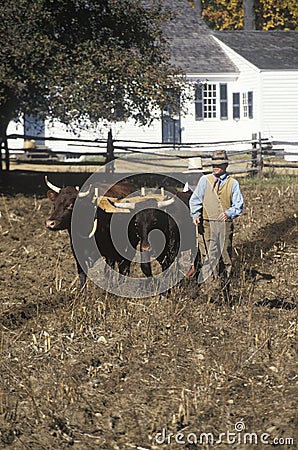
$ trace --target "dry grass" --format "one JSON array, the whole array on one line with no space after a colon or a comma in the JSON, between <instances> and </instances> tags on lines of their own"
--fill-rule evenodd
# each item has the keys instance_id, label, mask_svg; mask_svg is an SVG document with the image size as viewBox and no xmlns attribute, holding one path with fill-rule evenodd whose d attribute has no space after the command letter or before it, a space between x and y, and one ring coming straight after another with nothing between
<instances>
[{"instance_id":1,"label":"dry grass","mask_svg":"<svg viewBox=\"0 0 298 450\"><path fill-rule=\"evenodd\" d=\"M21 196L1 198L0 234L2 301L0 305L1 340L0 401L0 443L3 448L41 450L73 448L83 450L212 448L205 442L197 445L176 443L177 432L183 433L185 438L211 432L216 440L221 433L235 432L235 423L245 422L246 432L258 434L258 445L250 444L251 449L269 448L260 442L260 435L267 433L273 438L295 438L297 426L295 389L297 385L297 367L295 355L296 338L297 256L298 252L296 207L297 189L296 179L284 179L278 183L262 180L242 184L247 206L236 226L234 259L237 272L232 284L234 305L209 303L194 281L185 282L173 289L169 296L140 299L117 297L103 291L90 282L84 295L78 293L73 282L74 266L66 233L51 234L44 229L44 221L51 210L47 200ZM155 436L165 428L168 438L162 445ZM237 449L249 448L241 439L245 433L240 433ZM237 448L233 445L214 443L213 448ZM296 448L294 443L275 448Z\"/></svg>"}]
</instances>

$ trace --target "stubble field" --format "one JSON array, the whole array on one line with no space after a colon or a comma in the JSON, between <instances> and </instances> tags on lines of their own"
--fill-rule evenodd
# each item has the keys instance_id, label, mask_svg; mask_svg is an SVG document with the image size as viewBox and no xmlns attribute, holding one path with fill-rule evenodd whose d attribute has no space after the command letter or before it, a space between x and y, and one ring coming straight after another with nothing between
<instances>
[{"instance_id":1,"label":"stubble field","mask_svg":"<svg viewBox=\"0 0 298 450\"><path fill-rule=\"evenodd\" d=\"M84 294L79 293L67 232L51 233L45 229L45 219L50 215L51 205L45 195L3 194L0 199L1 300L0 304L1 350L0 389L0 447L9 449L56 450L71 448L85 450L214 448L261 449L275 443L275 448L297 448L297 362L296 358L298 241L297 228L297 176L244 179L241 184L245 200L245 211L235 224L234 257L235 275L232 282L233 303L220 305L208 302L195 280L185 281L175 288L168 297L159 296L142 299L118 297L105 292L90 282Z\"/></svg>"}]
</instances>

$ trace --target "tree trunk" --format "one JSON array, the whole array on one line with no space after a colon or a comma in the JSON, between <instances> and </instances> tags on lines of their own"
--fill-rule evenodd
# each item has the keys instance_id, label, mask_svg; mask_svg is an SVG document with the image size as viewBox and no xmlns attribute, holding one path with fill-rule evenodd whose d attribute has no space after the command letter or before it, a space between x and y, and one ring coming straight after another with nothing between
<instances>
[{"instance_id":1,"label":"tree trunk","mask_svg":"<svg viewBox=\"0 0 298 450\"><path fill-rule=\"evenodd\" d=\"M256 29L255 12L255 1L253 0L243 0L244 16L244 29L247 30L254 30Z\"/></svg>"},{"instance_id":2,"label":"tree trunk","mask_svg":"<svg viewBox=\"0 0 298 450\"><path fill-rule=\"evenodd\" d=\"M6 170L9 170L9 152L7 138L7 130L9 123L16 115L18 102L16 97L13 95L7 95L5 100L0 106L0 151L2 154L2 149L4 149L5 155L4 161L5 159ZM0 170L2 170L2 156L1 154L0 163Z\"/></svg>"},{"instance_id":3,"label":"tree trunk","mask_svg":"<svg viewBox=\"0 0 298 450\"><path fill-rule=\"evenodd\" d=\"M199 18L201 18L202 12L202 1L200 0L192 0L190 3L192 4L194 9L195 9L197 13Z\"/></svg>"},{"instance_id":4,"label":"tree trunk","mask_svg":"<svg viewBox=\"0 0 298 450\"><path fill-rule=\"evenodd\" d=\"M11 120L16 116L17 112L17 104L18 106L17 98L13 95L7 95L6 93L6 97L5 99L0 106L0 141L4 141L6 138L6 134L8 125Z\"/></svg>"}]
</instances>

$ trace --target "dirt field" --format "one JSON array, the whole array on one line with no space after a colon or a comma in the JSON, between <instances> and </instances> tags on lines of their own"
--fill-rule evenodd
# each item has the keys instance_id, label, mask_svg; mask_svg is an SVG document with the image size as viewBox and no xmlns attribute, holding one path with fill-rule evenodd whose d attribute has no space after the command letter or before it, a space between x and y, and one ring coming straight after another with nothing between
<instances>
[{"instance_id":1,"label":"dirt field","mask_svg":"<svg viewBox=\"0 0 298 450\"><path fill-rule=\"evenodd\" d=\"M297 362L296 358L298 241L297 226L297 177L280 176L241 180L245 201L245 211L235 224L234 262L236 273L231 285L233 305L209 303L194 280L184 282L166 298L158 296L138 300L113 296L89 282L86 294L79 294L74 264L66 232L49 233L43 224L52 210L45 191L37 196L27 194L3 195L0 199L1 302L0 307L1 344L0 391L0 448L42 450L75 448L79 450L166 449L262 449L273 443L276 448L297 448Z\"/></svg>"}]
</instances>

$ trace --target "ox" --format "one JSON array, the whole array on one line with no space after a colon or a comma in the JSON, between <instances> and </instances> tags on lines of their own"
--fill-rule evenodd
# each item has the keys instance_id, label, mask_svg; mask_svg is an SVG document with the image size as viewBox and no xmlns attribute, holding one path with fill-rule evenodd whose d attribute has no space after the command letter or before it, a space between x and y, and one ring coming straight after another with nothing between
<instances>
[{"instance_id":1,"label":"ox","mask_svg":"<svg viewBox=\"0 0 298 450\"><path fill-rule=\"evenodd\" d=\"M188 211L188 199L184 198L186 193L174 192L171 198L160 200L145 197L138 202L130 197L128 202L125 197L133 195L136 189L129 181L124 180L108 188L104 188L104 196L119 199L112 204L120 212L130 212L128 230L128 235L130 252L124 253L118 251L111 236L110 226L113 214L106 212L101 208L97 208L93 232L99 252L110 266L114 267L117 262L120 274L129 275L130 265L139 242L142 257L141 260L141 271L148 277L152 277L150 259L149 254L159 251L160 245L155 238L149 243L149 235L152 230L159 230L163 235L165 240L162 251L158 253L156 258L164 272L175 260L178 251L193 248L195 243L194 229ZM48 196L54 205L54 212L46 222L47 228L53 231L65 229L69 232L72 250L75 257L81 288L85 286L88 267L87 261L83 268L81 259L79 262L73 247L71 224L71 220L74 203L83 197L85 207L93 207L91 200L86 202L84 198L91 194L87 192L79 192L78 188L71 187L59 188L55 186L46 179L46 183L50 189ZM88 261L88 240L84 239L83 243L85 254ZM180 198L181 202L175 202L176 198Z\"/></svg>"},{"instance_id":2,"label":"ox","mask_svg":"<svg viewBox=\"0 0 298 450\"><path fill-rule=\"evenodd\" d=\"M180 251L191 250L193 255L196 253L197 247L196 241L195 228L192 222L189 211L189 200L191 195L191 191L185 192L180 192L175 189L170 189L172 196L170 199L159 202L153 199L144 200L140 203L118 202L114 204L119 208L128 208L133 212L134 230L140 241L140 251L143 256L141 264L141 268L144 274L148 277L152 277L151 265L148 259L148 252L153 254L158 252L162 245L158 237L149 239L150 232L154 230L158 230L162 232L165 240L162 250L155 259L160 263L163 272L172 265Z\"/></svg>"},{"instance_id":3,"label":"ox","mask_svg":"<svg viewBox=\"0 0 298 450\"><path fill-rule=\"evenodd\" d=\"M77 269L80 281L80 287L83 288L86 282L86 274L88 270L87 257L85 267L82 267L82 261L79 262L73 247L71 224L71 219L75 201L82 199L89 195L89 192L79 192L78 188L70 186L60 188L49 182L46 177L46 184L50 189L48 192L48 198L53 202L54 210L51 216L46 222L46 226L50 231L67 230L70 237L71 247L76 261ZM109 232L110 226L111 214L107 213L99 208L97 210L97 228L95 231L95 238L98 249L101 255L106 259L107 263L113 267L118 263L119 273L124 274L129 273L130 264L130 260L125 258L118 252L113 243ZM123 181L111 186L108 190L104 187L107 195L121 199L126 196L135 192L136 188L127 181ZM138 239L133 230L130 230L131 245L136 249ZM86 208L93 207L91 202L84 202ZM84 240L84 245L88 246L88 241ZM88 254L88 247L85 252Z\"/></svg>"},{"instance_id":4,"label":"ox","mask_svg":"<svg viewBox=\"0 0 298 450\"><path fill-rule=\"evenodd\" d=\"M175 198L171 198L159 201L153 198L145 198L140 202L126 202L115 202L114 205L121 211L122 207L131 211L131 220L133 224L133 230L136 235L140 245L141 259L141 271L148 277L152 277L152 273L150 259L150 255L157 253L156 259L160 264L163 271L167 269L173 262L177 253L177 239L178 231L175 222L168 213L168 208L174 203ZM149 236L151 232L156 230L160 231L159 235L151 238L149 242ZM165 242L160 238L162 233Z\"/></svg>"}]
</instances>

